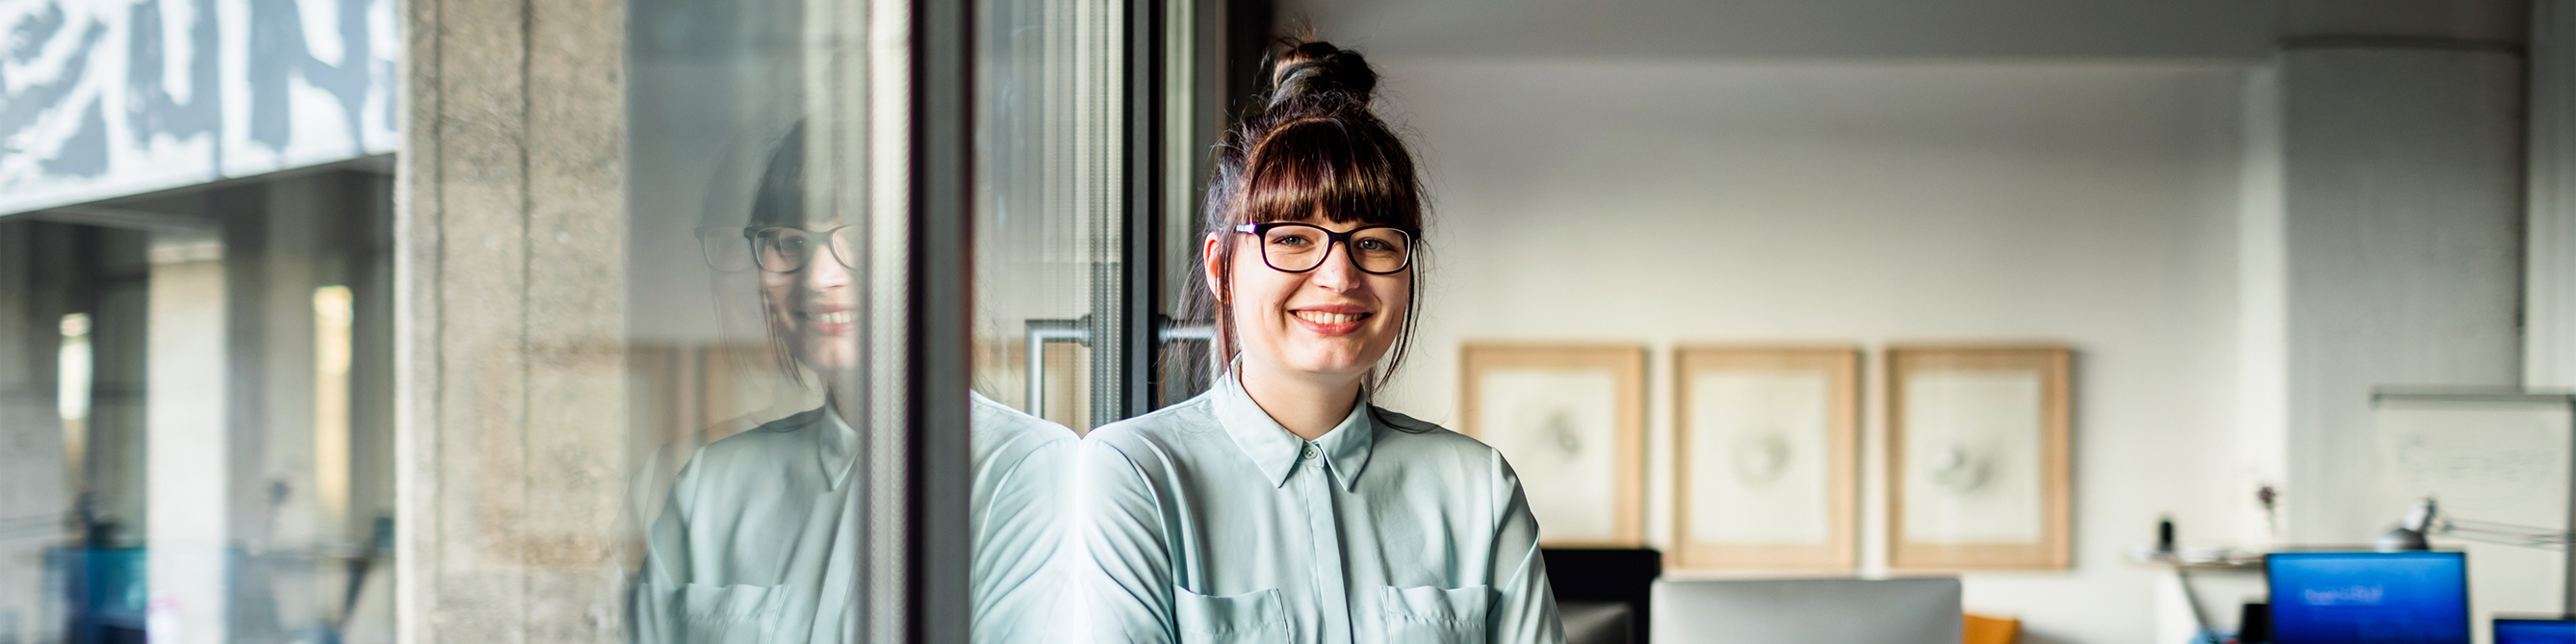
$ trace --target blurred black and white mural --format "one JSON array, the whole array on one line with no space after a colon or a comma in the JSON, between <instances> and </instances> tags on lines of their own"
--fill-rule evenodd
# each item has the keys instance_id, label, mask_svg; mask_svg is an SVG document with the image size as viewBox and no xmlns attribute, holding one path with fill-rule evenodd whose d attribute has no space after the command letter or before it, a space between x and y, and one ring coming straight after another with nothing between
<instances>
[{"instance_id":1,"label":"blurred black and white mural","mask_svg":"<svg viewBox=\"0 0 2576 644\"><path fill-rule=\"evenodd\" d=\"M0 0L0 215L390 152L398 147L397 63L401 45L395 0Z\"/></svg>"}]
</instances>

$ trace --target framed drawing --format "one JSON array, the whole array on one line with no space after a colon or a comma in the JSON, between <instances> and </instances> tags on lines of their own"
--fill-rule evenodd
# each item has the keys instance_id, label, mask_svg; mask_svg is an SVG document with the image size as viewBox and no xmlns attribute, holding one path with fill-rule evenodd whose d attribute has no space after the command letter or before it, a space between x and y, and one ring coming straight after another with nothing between
<instances>
[{"instance_id":1,"label":"framed drawing","mask_svg":"<svg viewBox=\"0 0 2576 644\"><path fill-rule=\"evenodd\" d=\"M1631 346L1468 345L1463 348L1462 432L1498 449L1519 476L1527 501L1542 527L1541 543L1550 546L1634 547L1643 543L1644 348Z\"/></svg>"},{"instance_id":2,"label":"framed drawing","mask_svg":"<svg viewBox=\"0 0 2576 644\"><path fill-rule=\"evenodd\" d=\"M1674 535L1676 568L1700 568L1849 570L1857 565L1856 533L1859 351L1851 348L1700 347L1678 349L1675 356Z\"/></svg>"},{"instance_id":3,"label":"framed drawing","mask_svg":"<svg viewBox=\"0 0 2576 644\"><path fill-rule=\"evenodd\" d=\"M1909 569L2057 569L2069 567L2069 488L2071 352L2063 347L2003 347L1995 348L1891 348L1887 353L1890 566Z\"/></svg>"}]
</instances>

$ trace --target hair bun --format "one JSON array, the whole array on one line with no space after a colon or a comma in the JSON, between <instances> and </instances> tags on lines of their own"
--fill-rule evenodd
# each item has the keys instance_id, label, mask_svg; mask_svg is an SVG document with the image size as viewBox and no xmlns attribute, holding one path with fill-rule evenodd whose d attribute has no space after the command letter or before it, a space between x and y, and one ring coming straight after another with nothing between
<instances>
[{"instance_id":1,"label":"hair bun","mask_svg":"<svg viewBox=\"0 0 2576 644\"><path fill-rule=\"evenodd\" d=\"M1275 107L1300 99L1328 97L1339 97L1364 105L1369 102L1377 81L1377 75L1358 52L1342 49L1326 42L1286 39L1281 42L1287 46L1275 59L1272 75L1272 92L1268 105Z\"/></svg>"}]
</instances>

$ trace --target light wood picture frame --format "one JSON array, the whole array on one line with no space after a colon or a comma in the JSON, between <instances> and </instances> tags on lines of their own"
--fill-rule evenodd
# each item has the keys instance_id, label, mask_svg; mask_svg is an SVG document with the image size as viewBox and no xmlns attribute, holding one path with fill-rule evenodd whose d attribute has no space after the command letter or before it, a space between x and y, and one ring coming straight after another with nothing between
<instances>
[{"instance_id":1,"label":"light wood picture frame","mask_svg":"<svg viewBox=\"0 0 2576 644\"><path fill-rule=\"evenodd\" d=\"M1701 347L1676 348L1672 367L1674 418L1673 568L1686 569L1852 570L1858 565L1857 526L1860 350L1852 347Z\"/></svg>"},{"instance_id":2,"label":"light wood picture frame","mask_svg":"<svg viewBox=\"0 0 2576 644\"><path fill-rule=\"evenodd\" d=\"M1463 345L1461 390L1462 432L1500 450L1520 479L1524 495L1541 526L1540 543L1552 547L1635 547L1643 545L1645 348L1632 345L1471 344Z\"/></svg>"},{"instance_id":3,"label":"light wood picture frame","mask_svg":"<svg viewBox=\"0 0 2576 644\"><path fill-rule=\"evenodd\" d=\"M2070 489L2072 350L2061 346L2013 346L2005 347L1898 347L1886 351L1889 564L1892 568L1923 570L2000 569L2062 569L2070 567Z\"/></svg>"}]
</instances>

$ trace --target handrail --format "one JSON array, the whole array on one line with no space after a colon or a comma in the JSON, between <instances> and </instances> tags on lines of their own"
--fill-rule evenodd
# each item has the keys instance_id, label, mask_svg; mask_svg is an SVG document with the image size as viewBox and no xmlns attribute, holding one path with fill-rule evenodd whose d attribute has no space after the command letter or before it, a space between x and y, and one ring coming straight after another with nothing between
<instances>
[{"instance_id":1,"label":"handrail","mask_svg":"<svg viewBox=\"0 0 2576 644\"><path fill-rule=\"evenodd\" d=\"M1043 418L1045 409L1044 348L1047 344L1068 342L1090 347L1093 317L1087 315L1077 319L1030 319L1025 322L1024 359L1026 390L1026 413ZM1176 323L1167 317L1159 315L1155 317L1156 345L1178 340L1213 341L1215 334L1214 325L1207 323Z\"/></svg>"},{"instance_id":2,"label":"handrail","mask_svg":"<svg viewBox=\"0 0 2576 644\"><path fill-rule=\"evenodd\" d=\"M1026 338L1024 343L1027 414L1043 418L1045 413L1044 372L1044 348L1047 343L1070 342L1090 346L1091 315L1078 319L1031 319L1026 322Z\"/></svg>"}]
</instances>

